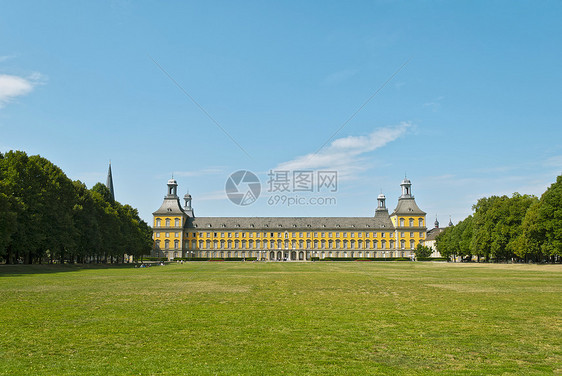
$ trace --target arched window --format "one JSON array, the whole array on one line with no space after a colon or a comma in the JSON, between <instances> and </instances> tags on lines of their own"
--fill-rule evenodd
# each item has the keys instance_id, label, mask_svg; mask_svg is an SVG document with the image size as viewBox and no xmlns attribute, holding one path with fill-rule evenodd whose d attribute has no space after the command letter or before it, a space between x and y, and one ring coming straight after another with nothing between
<instances>
[{"instance_id":1,"label":"arched window","mask_svg":"<svg viewBox=\"0 0 562 376\"><path fill-rule=\"evenodd\" d=\"M335 243L336 249L340 249L340 246L341 242L338 238Z\"/></svg>"},{"instance_id":2,"label":"arched window","mask_svg":"<svg viewBox=\"0 0 562 376\"><path fill-rule=\"evenodd\" d=\"M180 220L179 218L175 218L175 227L180 227Z\"/></svg>"},{"instance_id":3,"label":"arched window","mask_svg":"<svg viewBox=\"0 0 562 376\"><path fill-rule=\"evenodd\" d=\"M414 226L414 220L415 219L411 218L409 220L409 226L412 227Z\"/></svg>"},{"instance_id":4,"label":"arched window","mask_svg":"<svg viewBox=\"0 0 562 376\"><path fill-rule=\"evenodd\" d=\"M159 218L157 219L156 220L156 227L161 227L161 219Z\"/></svg>"},{"instance_id":5,"label":"arched window","mask_svg":"<svg viewBox=\"0 0 562 376\"><path fill-rule=\"evenodd\" d=\"M325 240L321 240L321 248L324 249L326 248L326 242Z\"/></svg>"},{"instance_id":6,"label":"arched window","mask_svg":"<svg viewBox=\"0 0 562 376\"><path fill-rule=\"evenodd\" d=\"M400 240L400 247L401 249L405 249L405 240L401 239L403 240Z\"/></svg>"},{"instance_id":7,"label":"arched window","mask_svg":"<svg viewBox=\"0 0 562 376\"><path fill-rule=\"evenodd\" d=\"M424 219L420 218L418 220L418 225L419 227L423 227L423 220Z\"/></svg>"},{"instance_id":8,"label":"arched window","mask_svg":"<svg viewBox=\"0 0 562 376\"><path fill-rule=\"evenodd\" d=\"M204 247L204 243L201 239L199 242L199 249L203 249Z\"/></svg>"},{"instance_id":9,"label":"arched window","mask_svg":"<svg viewBox=\"0 0 562 376\"><path fill-rule=\"evenodd\" d=\"M292 240L291 245L293 250L294 249L298 246L297 245L296 240Z\"/></svg>"},{"instance_id":10,"label":"arched window","mask_svg":"<svg viewBox=\"0 0 562 376\"><path fill-rule=\"evenodd\" d=\"M205 247L208 249L212 248L211 247L211 243L210 240L207 240L206 243Z\"/></svg>"},{"instance_id":11,"label":"arched window","mask_svg":"<svg viewBox=\"0 0 562 376\"><path fill-rule=\"evenodd\" d=\"M169 240L165 240L165 249L168 250L170 245L170 241Z\"/></svg>"},{"instance_id":12,"label":"arched window","mask_svg":"<svg viewBox=\"0 0 562 376\"><path fill-rule=\"evenodd\" d=\"M193 245L191 245L192 249L196 249L197 248L196 245L196 240L192 240L191 244Z\"/></svg>"},{"instance_id":13,"label":"arched window","mask_svg":"<svg viewBox=\"0 0 562 376\"><path fill-rule=\"evenodd\" d=\"M386 249L386 240L382 240L381 243L381 247L382 249Z\"/></svg>"},{"instance_id":14,"label":"arched window","mask_svg":"<svg viewBox=\"0 0 562 376\"><path fill-rule=\"evenodd\" d=\"M304 242L303 240L299 240L299 248L302 248L300 249L304 248Z\"/></svg>"},{"instance_id":15,"label":"arched window","mask_svg":"<svg viewBox=\"0 0 562 376\"><path fill-rule=\"evenodd\" d=\"M246 240L242 240L241 243L241 249L246 249Z\"/></svg>"},{"instance_id":16,"label":"arched window","mask_svg":"<svg viewBox=\"0 0 562 376\"><path fill-rule=\"evenodd\" d=\"M404 227L404 218L400 218L400 227Z\"/></svg>"},{"instance_id":17,"label":"arched window","mask_svg":"<svg viewBox=\"0 0 562 376\"><path fill-rule=\"evenodd\" d=\"M227 249L231 249L232 247L232 240L228 240L227 247Z\"/></svg>"},{"instance_id":18,"label":"arched window","mask_svg":"<svg viewBox=\"0 0 562 376\"><path fill-rule=\"evenodd\" d=\"M238 249L240 245L239 240L235 240L234 243L234 248L237 249Z\"/></svg>"},{"instance_id":19,"label":"arched window","mask_svg":"<svg viewBox=\"0 0 562 376\"><path fill-rule=\"evenodd\" d=\"M312 241L308 240L307 239L306 244L307 249L310 249L311 247L311 242Z\"/></svg>"},{"instance_id":20,"label":"arched window","mask_svg":"<svg viewBox=\"0 0 562 376\"><path fill-rule=\"evenodd\" d=\"M414 249L415 247L415 242L414 240L410 240L410 249Z\"/></svg>"},{"instance_id":21,"label":"arched window","mask_svg":"<svg viewBox=\"0 0 562 376\"><path fill-rule=\"evenodd\" d=\"M318 249L318 240L314 240L314 249Z\"/></svg>"},{"instance_id":22,"label":"arched window","mask_svg":"<svg viewBox=\"0 0 562 376\"><path fill-rule=\"evenodd\" d=\"M166 227L170 227L170 220L168 217L165 221Z\"/></svg>"},{"instance_id":23,"label":"arched window","mask_svg":"<svg viewBox=\"0 0 562 376\"><path fill-rule=\"evenodd\" d=\"M349 241L345 240L343 242L343 248L346 249L348 248L348 242Z\"/></svg>"},{"instance_id":24,"label":"arched window","mask_svg":"<svg viewBox=\"0 0 562 376\"><path fill-rule=\"evenodd\" d=\"M333 240L329 240L328 243L328 248L331 249L333 248Z\"/></svg>"},{"instance_id":25,"label":"arched window","mask_svg":"<svg viewBox=\"0 0 562 376\"><path fill-rule=\"evenodd\" d=\"M390 248L394 248L394 240L391 240L390 243Z\"/></svg>"},{"instance_id":26,"label":"arched window","mask_svg":"<svg viewBox=\"0 0 562 376\"><path fill-rule=\"evenodd\" d=\"M216 249L218 248L218 242L219 241L215 240L213 242L213 248Z\"/></svg>"},{"instance_id":27,"label":"arched window","mask_svg":"<svg viewBox=\"0 0 562 376\"><path fill-rule=\"evenodd\" d=\"M355 249L355 240L351 240L350 243L350 247L351 249Z\"/></svg>"},{"instance_id":28,"label":"arched window","mask_svg":"<svg viewBox=\"0 0 562 376\"><path fill-rule=\"evenodd\" d=\"M160 249L161 245L160 240L156 240L156 249Z\"/></svg>"},{"instance_id":29,"label":"arched window","mask_svg":"<svg viewBox=\"0 0 562 376\"><path fill-rule=\"evenodd\" d=\"M175 240L174 243L174 249L177 249L175 250L179 249L179 240Z\"/></svg>"}]
</instances>

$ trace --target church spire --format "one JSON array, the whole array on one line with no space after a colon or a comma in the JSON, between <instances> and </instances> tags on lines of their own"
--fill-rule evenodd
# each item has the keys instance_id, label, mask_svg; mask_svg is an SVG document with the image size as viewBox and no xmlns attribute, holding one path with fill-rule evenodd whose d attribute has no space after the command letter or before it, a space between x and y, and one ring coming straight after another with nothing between
<instances>
[{"instance_id":1,"label":"church spire","mask_svg":"<svg viewBox=\"0 0 562 376\"><path fill-rule=\"evenodd\" d=\"M114 190L113 183L111 166L111 162L109 162L109 166L107 178L106 185L110 192L112 202L113 201L115 201Z\"/></svg>"}]
</instances>

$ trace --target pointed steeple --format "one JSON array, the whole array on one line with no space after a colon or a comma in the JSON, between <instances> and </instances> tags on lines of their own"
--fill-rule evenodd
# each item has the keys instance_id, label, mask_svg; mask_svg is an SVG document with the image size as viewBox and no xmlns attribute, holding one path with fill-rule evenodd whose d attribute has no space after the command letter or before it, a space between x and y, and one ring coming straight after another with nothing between
<instances>
[{"instance_id":1,"label":"pointed steeple","mask_svg":"<svg viewBox=\"0 0 562 376\"><path fill-rule=\"evenodd\" d=\"M451 219L451 215L450 218L448 225L450 227L454 226L453 225L453 223Z\"/></svg>"},{"instance_id":2,"label":"pointed steeple","mask_svg":"<svg viewBox=\"0 0 562 376\"><path fill-rule=\"evenodd\" d=\"M109 164L108 174L107 178L106 185L110 192L112 202L113 201L115 201L114 190L113 183L111 165L111 161Z\"/></svg>"}]
</instances>

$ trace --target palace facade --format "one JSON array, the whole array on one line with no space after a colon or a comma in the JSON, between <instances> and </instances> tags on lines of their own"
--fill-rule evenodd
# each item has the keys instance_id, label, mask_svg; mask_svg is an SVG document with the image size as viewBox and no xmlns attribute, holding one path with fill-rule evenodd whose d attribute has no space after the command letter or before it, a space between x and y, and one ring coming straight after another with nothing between
<instances>
[{"instance_id":1,"label":"palace facade","mask_svg":"<svg viewBox=\"0 0 562 376\"><path fill-rule=\"evenodd\" d=\"M287 260L296 261L309 261L315 258L376 258L411 257L417 244L423 244L426 236L426 214L417 205L411 191L411 181L405 178L401 183L402 193L393 212L389 215L385 195L380 194L377 199L378 203L373 217L196 217L192 208L192 197L188 193L184 197L185 203L182 208L177 191L177 181L172 179L167 182L167 193L160 208L153 213L154 247L155 254L166 257L170 260L181 257L188 258L248 258L273 261Z\"/></svg>"}]
</instances>

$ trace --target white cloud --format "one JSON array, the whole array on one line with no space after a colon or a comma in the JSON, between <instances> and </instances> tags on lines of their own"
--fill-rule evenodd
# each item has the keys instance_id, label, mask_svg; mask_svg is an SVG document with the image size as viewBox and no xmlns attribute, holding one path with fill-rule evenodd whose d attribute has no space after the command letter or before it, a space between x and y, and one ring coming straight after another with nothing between
<instances>
[{"instance_id":1,"label":"white cloud","mask_svg":"<svg viewBox=\"0 0 562 376\"><path fill-rule=\"evenodd\" d=\"M403 122L399 125L377 129L370 134L365 136L350 136L334 140L330 145L320 150L319 152L307 154L286 162L280 163L274 170L334 170L338 171L338 178L351 178L355 173L365 170L366 168L364 163L358 163L363 161L362 155L380 148L404 135L411 126L410 123Z\"/></svg>"},{"instance_id":2,"label":"white cloud","mask_svg":"<svg viewBox=\"0 0 562 376\"><path fill-rule=\"evenodd\" d=\"M224 173L224 169L219 167L215 168L207 168L199 170L174 172L174 176L181 177L194 177L208 175L215 175L219 174Z\"/></svg>"},{"instance_id":3,"label":"white cloud","mask_svg":"<svg viewBox=\"0 0 562 376\"><path fill-rule=\"evenodd\" d=\"M0 74L0 108L11 101L15 98L29 94L33 89L36 86L42 83L45 79L40 73L34 72L28 77L23 77L12 75Z\"/></svg>"},{"instance_id":4,"label":"white cloud","mask_svg":"<svg viewBox=\"0 0 562 376\"><path fill-rule=\"evenodd\" d=\"M221 191L217 191L205 193L197 197L197 200L202 201L226 200L227 198L226 194L224 190L219 190Z\"/></svg>"}]
</instances>

